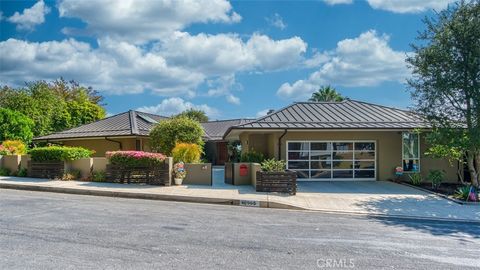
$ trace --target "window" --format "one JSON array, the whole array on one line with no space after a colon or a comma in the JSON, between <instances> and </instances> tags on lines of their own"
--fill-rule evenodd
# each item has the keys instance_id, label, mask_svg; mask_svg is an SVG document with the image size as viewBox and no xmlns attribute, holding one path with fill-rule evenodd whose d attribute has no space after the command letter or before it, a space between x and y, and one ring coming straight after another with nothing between
<instances>
[{"instance_id":1,"label":"window","mask_svg":"<svg viewBox=\"0 0 480 270\"><path fill-rule=\"evenodd\" d=\"M420 148L419 135L418 133L404 132L402 135L402 160L403 168L404 172L420 172Z\"/></svg>"},{"instance_id":2,"label":"window","mask_svg":"<svg viewBox=\"0 0 480 270\"><path fill-rule=\"evenodd\" d=\"M287 169L296 171L299 180L309 180L362 179L375 179L376 161L375 142L370 141L290 141L287 144Z\"/></svg>"}]
</instances>

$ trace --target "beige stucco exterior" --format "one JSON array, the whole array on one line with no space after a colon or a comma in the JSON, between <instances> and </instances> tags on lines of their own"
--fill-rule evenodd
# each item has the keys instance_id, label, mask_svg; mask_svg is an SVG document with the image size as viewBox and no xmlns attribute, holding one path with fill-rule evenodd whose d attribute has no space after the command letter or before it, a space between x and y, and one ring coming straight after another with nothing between
<instances>
[{"instance_id":1,"label":"beige stucco exterior","mask_svg":"<svg viewBox=\"0 0 480 270\"><path fill-rule=\"evenodd\" d=\"M394 168L402 165L402 148L401 131L317 131L288 131L281 140L281 159L286 160L286 142L293 140L314 140L325 141L357 140L376 141L376 148L377 180L386 180L394 178ZM260 131L247 131L240 133L239 137L242 144L242 151L249 151L253 150L262 153L268 157L278 158L278 141L284 131L275 131L269 132L265 130ZM451 166L447 160L427 158L424 153L427 148L423 135L421 136L420 151L420 171L424 178L426 178L430 170L436 169L445 170L446 174L445 179L446 182L457 182L457 165Z\"/></svg>"},{"instance_id":2,"label":"beige stucco exterior","mask_svg":"<svg viewBox=\"0 0 480 270\"><path fill-rule=\"evenodd\" d=\"M57 141L67 146L78 146L86 148L95 151L94 157L104 157L107 151L128 150L137 150L150 151L149 143L149 139L145 137L141 137L135 138L136 137L125 138L121 138L109 137L110 140L106 140L105 138L101 138L81 139L71 140ZM136 140L140 140L140 149L136 149ZM122 149L120 149L119 141L122 145Z\"/></svg>"}]
</instances>

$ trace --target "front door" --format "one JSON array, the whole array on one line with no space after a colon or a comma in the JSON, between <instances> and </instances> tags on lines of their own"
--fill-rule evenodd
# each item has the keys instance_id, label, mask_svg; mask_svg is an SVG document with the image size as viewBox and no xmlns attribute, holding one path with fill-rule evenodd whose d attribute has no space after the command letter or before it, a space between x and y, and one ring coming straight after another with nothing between
<instances>
[{"instance_id":1,"label":"front door","mask_svg":"<svg viewBox=\"0 0 480 270\"><path fill-rule=\"evenodd\" d=\"M217 152L216 165L224 165L228 160L228 156L227 143L225 142L217 142Z\"/></svg>"}]
</instances>

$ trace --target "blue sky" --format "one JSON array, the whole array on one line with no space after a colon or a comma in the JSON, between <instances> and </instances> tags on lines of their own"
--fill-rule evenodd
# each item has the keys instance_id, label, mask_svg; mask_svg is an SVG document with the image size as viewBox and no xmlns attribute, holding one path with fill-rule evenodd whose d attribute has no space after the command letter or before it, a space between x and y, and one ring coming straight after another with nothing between
<instances>
[{"instance_id":1,"label":"blue sky","mask_svg":"<svg viewBox=\"0 0 480 270\"><path fill-rule=\"evenodd\" d=\"M409 75L404 60L418 31L424 28L421 19L435 10L444 9L452 0L352 0L298 1L229 1L221 0L197 1L164 1L62 0L58 1L1 1L0 85L20 86L24 82L38 79L51 80L61 77L75 80L86 86L92 86L106 97L107 111L112 115L132 108L167 115L192 107L204 110L214 119L260 116L271 108L278 109L294 101L307 100L313 91L322 85L332 85L344 95L351 98L405 109L411 103L404 81Z\"/></svg>"}]
</instances>

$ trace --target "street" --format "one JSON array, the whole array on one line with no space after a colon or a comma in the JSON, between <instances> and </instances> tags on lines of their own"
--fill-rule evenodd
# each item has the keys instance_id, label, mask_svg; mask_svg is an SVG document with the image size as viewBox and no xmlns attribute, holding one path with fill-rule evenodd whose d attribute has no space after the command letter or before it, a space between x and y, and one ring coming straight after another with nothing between
<instances>
[{"instance_id":1,"label":"street","mask_svg":"<svg viewBox=\"0 0 480 270\"><path fill-rule=\"evenodd\" d=\"M480 265L480 225L449 222L442 222L329 214L314 212L282 210L130 199L125 199L0 189L0 269L214 269L434 269L478 269Z\"/></svg>"}]
</instances>

